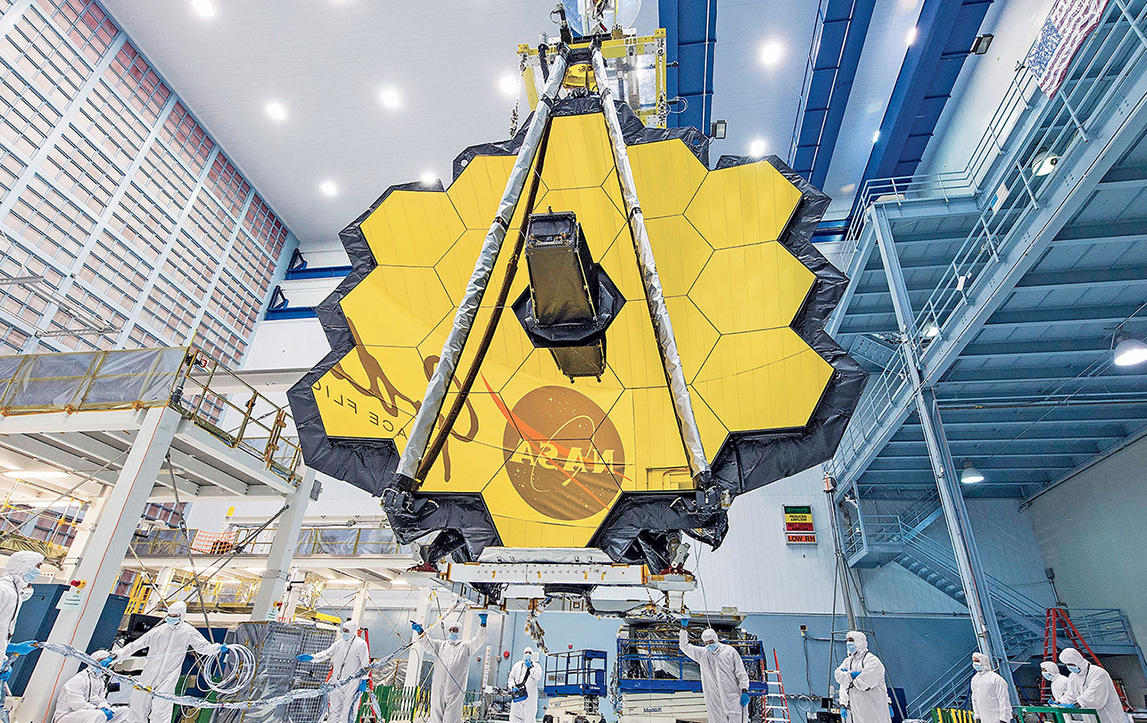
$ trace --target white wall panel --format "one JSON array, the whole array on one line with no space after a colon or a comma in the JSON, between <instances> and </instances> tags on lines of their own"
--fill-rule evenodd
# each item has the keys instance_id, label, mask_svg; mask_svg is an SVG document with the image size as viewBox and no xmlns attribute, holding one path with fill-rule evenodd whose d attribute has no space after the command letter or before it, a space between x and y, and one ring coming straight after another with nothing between
<instances>
[{"instance_id":1,"label":"white wall panel","mask_svg":"<svg viewBox=\"0 0 1147 723\"><path fill-rule=\"evenodd\" d=\"M1031 520L1039 546L1048 564L1055 570L1057 587L1064 602L1073 607L1122 608L1129 618L1137 641L1147 641L1147 576L1144 572L1141 548L1147 538L1147 516L1145 509L1147 474L1147 440L1141 440L1078 474L1033 501L1026 511Z\"/></svg>"},{"instance_id":2,"label":"white wall panel","mask_svg":"<svg viewBox=\"0 0 1147 723\"><path fill-rule=\"evenodd\" d=\"M694 553L687 566L695 569L705 587L689 595L686 600L691 608L717 610L724 606L734 606L744 612L795 612L832 613L835 560L821 469L818 467L737 498L729 512L730 530L722 546L714 551L693 541ZM787 545L783 529L783 505L811 505L818 541L816 545ZM837 604L837 611L843 612L842 602Z\"/></svg>"}]
</instances>

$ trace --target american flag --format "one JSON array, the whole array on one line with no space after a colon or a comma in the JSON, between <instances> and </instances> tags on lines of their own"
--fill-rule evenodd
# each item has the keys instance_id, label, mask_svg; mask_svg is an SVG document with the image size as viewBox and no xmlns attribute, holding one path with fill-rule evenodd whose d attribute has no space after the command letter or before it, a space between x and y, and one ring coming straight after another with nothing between
<instances>
[{"instance_id":1,"label":"american flag","mask_svg":"<svg viewBox=\"0 0 1147 723\"><path fill-rule=\"evenodd\" d=\"M1026 59L1026 66L1035 76L1040 87L1049 97L1054 95L1062 83L1071 60L1087 38L1097 27L1108 0L1056 0Z\"/></svg>"}]
</instances>

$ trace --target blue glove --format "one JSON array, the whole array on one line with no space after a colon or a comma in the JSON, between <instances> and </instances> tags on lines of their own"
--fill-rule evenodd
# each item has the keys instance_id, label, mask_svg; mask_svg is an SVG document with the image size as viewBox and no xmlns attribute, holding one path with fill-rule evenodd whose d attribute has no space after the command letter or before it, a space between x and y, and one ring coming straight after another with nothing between
<instances>
[{"instance_id":1,"label":"blue glove","mask_svg":"<svg viewBox=\"0 0 1147 723\"><path fill-rule=\"evenodd\" d=\"M750 694L746 691L742 691L740 699L740 705L743 707L748 705L750 700Z\"/></svg>"},{"instance_id":2,"label":"blue glove","mask_svg":"<svg viewBox=\"0 0 1147 723\"><path fill-rule=\"evenodd\" d=\"M525 665L526 669L528 669L532 668L532 661L528 660L526 662L525 660Z\"/></svg>"},{"instance_id":3,"label":"blue glove","mask_svg":"<svg viewBox=\"0 0 1147 723\"><path fill-rule=\"evenodd\" d=\"M358 688L358 692L366 692L368 689L368 680L364 678L360 682Z\"/></svg>"},{"instance_id":4,"label":"blue glove","mask_svg":"<svg viewBox=\"0 0 1147 723\"><path fill-rule=\"evenodd\" d=\"M486 627L487 625L488 613L479 613L478 616L480 623L481 627Z\"/></svg>"},{"instance_id":5,"label":"blue glove","mask_svg":"<svg viewBox=\"0 0 1147 723\"><path fill-rule=\"evenodd\" d=\"M411 626L414 632L418 634L422 634L424 632L424 628L419 624L411 620Z\"/></svg>"},{"instance_id":6,"label":"blue glove","mask_svg":"<svg viewBox=\"0 0 1147 723\"><path fill-rule=\"evenodd\" d=\"M219 653L224 654L228 653L229 649L229 647L225 644L221 644L219 649Z\"/></svg>"},{"instance_id":7,"label":"blue glove","mask_svg":"<svg viewBox=\"0 0 1147 723\"><path fill-rule=\"evenodd\" d=\"M689 622L688 618L682 618L680 621L680 627L683 629L687 629L689 624Z\"/></svg>"},{"instance_id":8,"label":"blue glove","mask_svg":"<svg viewBox=\"0 0 1147 723\"><path fill-rule=\"evenodd\" d=\"M107 720L111 721L114 716L114 712L108 708L101 708L101 710L104 714Z\"/></svg>"},{"instance_id":9,"label":"blue glove","mask_svg":"<svg viewBox=\"0 0 1147 723\"><path fill-rule=\"evenodd\" d=\"M852 679L856 679L861 673L861 671L851 671L850 675Z\"/></svg>"},{"instance_id":10,"label":"blue glove","mask_svg":"<svg viewBox=\"0 0 1147 723\"><path fill-rule=\"evenodd\" d=\"M1062 705L1062 707L1069 708L1078 708L1077 704L1073 703L1066 703Z\"/></svg>"},{"instance_id":11,"label":"blue glove","mask_svg":"<svg viewBox=\"0 0 1147 723\"><path fill-rule=\"evenodd\" d=\"M101 667L109 668L112 664L116 662L114 656L109 656L99 661L98 661Z\"/></svg>"},{"instance_id":12,"label":"blue glove","mask_svg":"<svg viewBox=\"0 0 1147 723\"><path fill-rule=\"evenodd\" d=\"M297 662L310 662L314 660L314 656L307 654L297 655Z\"/></svg>"},{"instance_id":13,"label":"blue glove","mask_svg":"<svg viewBox=\"0 0 1147 723\"><path fill-rule=\"evenodd\" d=\"M28 654L35 650L35 641L27 641L19 643L9 643L6 650L7 654L27 655Z\"/></svg>"}]
</instances>

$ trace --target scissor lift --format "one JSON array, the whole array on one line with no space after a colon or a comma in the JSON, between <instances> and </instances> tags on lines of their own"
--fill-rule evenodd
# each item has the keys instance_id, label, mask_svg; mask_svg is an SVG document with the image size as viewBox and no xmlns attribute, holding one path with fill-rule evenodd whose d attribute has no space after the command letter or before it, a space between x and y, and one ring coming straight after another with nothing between
<instances>
[{"instance_id":1,"label":"scissor lift","mask_svg":"<svg viewBox=\"0 0 1147 723\"><path fill-rule=\"evenodd\" d=\"M596 721L599 717L599 700L607 694L607 651L586 649L550 654L545 657L544 693L548 700L547 715L554 723L584 723L588 721Z\"/></svg>"}]
</instances>

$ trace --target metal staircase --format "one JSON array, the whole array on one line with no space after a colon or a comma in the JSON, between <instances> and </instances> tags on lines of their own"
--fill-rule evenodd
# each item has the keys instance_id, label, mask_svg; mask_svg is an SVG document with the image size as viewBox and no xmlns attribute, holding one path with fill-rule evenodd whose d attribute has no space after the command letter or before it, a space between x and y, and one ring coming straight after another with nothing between
<instances>
[{"instance_id":1,"label":"metal staircase","mask_svg":"<svg viewBox=\"0 0 1147 723\"><path fill-rule=\"evenodd\" d=\"M927 536L923 532L940 516L935 498L926 497L914 502L899 515L863 515L845 535L849 564L855 567L871 567L893 561L957 602L967 604L952 550ZM1044 606L991 575L986 575L986 580L1000 626L1006 656L1010 664L1019 665L1043 654L1046 610ZM1092 610L1072 610L1073 619L1091 645L1106 654L1142 655L1130 633L1130 627L1121 611L1112 609ZM958 705L966 694L973 673L969 660L972 650L962 656L930 686L908 702L909 714L925 719L932 708Z\"/></svg>"}]
</instances>

